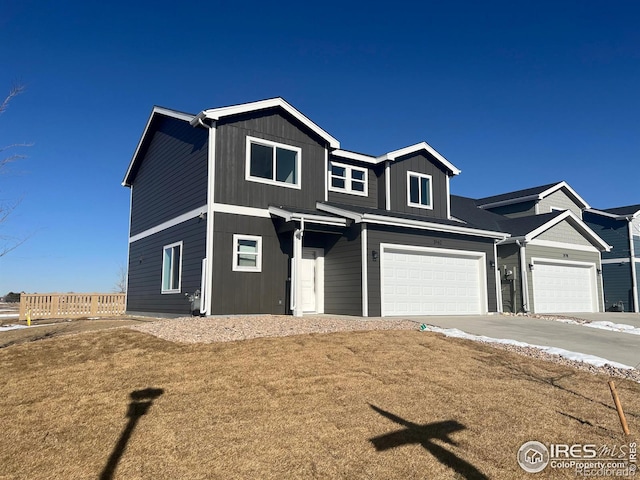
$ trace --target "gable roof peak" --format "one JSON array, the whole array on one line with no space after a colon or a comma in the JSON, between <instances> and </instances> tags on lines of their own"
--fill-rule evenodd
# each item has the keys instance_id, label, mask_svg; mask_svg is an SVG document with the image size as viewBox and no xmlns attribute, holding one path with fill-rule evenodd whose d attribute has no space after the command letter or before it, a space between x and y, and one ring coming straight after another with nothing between
<instances>
[{"instance_id":1,"label":"gable roof peak","mask_svg":"<svg viewBox=\"0 0 640 480\"><path fill-rule=\"evenodd\" d=\"M538 201L559 190L565 189L567 192L582 209L590 209L589 204L565 181L561 181L535 187L514 191L492 196L481 198L477 200L479 208L489 208L512 204L521 203L527 201Z\"/></svg>"},{"instance_id":2,"label":"gable roof peak","mask_svg":"<svg viewBox=\"0 0 640 480\"><path fill-rule=\"evenodd\" d=\"M425 150L438 160L444 167L454 175L460 174L461 170L456 167L425 141L396 150L392 151L378 157L376 158L379 163L387 160L392 161L409 154Z\"/></svg>"}]
</instances>

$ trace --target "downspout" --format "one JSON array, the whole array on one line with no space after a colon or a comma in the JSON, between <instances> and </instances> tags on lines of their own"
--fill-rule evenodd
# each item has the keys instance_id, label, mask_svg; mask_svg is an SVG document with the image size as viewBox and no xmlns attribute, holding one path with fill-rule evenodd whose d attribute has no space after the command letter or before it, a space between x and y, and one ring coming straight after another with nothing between
<instances>
[{"instance_id":1,"label":"downspout","mask_svg":"<svg viewBox=\"0 0 640 480\"><path fill-rule=\"evenodd\" d=\"M630 260L632 279L632 296L634 304L633 309L635 313L639 313L638 298L638 289L636 268L635 261L635 251L633 239L633 229L632 218L627 217L628 227L629 242Z\"/></svg>"},{"instance_id":2,"label":"downspout","mask_svg":"<svg viewBox=\"0 0 640 480\"><path fill-rule=\"evenodd\" d=\"M300 228L294 230L293 245L293 254L292 285L291 292L292 296L291 309L294 316L298 317L302 317L302 306L300 301L301 297L301 286L298 273L300 272L300 263L302 256L302 251L304 231L305 226L304 223L304 218L300 218Z\"/></svg>"},{"instance_id":3,"label":"downspout","mask_svg":"<svg viewBox=\"0 0 640 480\"><path fill-rule=\"evenodd\" d=\"M500 269L498 264L497 247L498 240L494 240L493 250L494 258L494 273L496 285L497 313L503 313L502 289L501 280Z\"/></svg>"},{"instance_id":4,"label":"downspout","mask_svg":"<svg viewBox=\"0 0 640 480\"><path fill-rule=\"evenodd\" d=\"M529 313L529 289L527 276L526 259L526 253L525 249L526 241L522 240L516 240L516 244L520 247L519 253L520 259L521 281L522 289L521 293L522 299L522 308L524 313Z\"/></svg>"},{"instance_id":5,"label":"downspout","mask_svg":"<svg viewBox=\"0 0 640 480\"><path fill-rule=\"evenodd\" d=\"M390 178L390 161L386 160L385 164L385 208L387 211L391 211L390 186L391 181Z\"/></svg>"},{"instance_id":6,"label":"downspout","mask_svg":"<svg viewBox=\"0 0 640 480\"><path fill-rule=\"evenodd\" d=\"M361 287L362 303L362 317L368 317L368 265L367 267L368 256L367 224L362 222L361 227L361 259L362 265L361 269L362 275Z\"/></svg>"}]
</instances>

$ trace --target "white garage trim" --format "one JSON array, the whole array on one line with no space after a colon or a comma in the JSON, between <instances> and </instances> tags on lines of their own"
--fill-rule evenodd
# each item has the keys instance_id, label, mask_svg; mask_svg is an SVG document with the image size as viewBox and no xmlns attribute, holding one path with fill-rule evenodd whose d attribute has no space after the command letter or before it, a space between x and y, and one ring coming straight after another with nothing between
<instances>
[{"instance_id":1,"label":"white garage trim","mask_svg":"<svg viewBox=\"0 0 640 480\"><path fill-rule=\"evenodd\" d=\"M439 248L381 243L380 248L380 292L381 316L385 316L389 314L385 305L385 274L388 267L388 262L385 255L393 252L423 254L426 256L434 256L457 259L468 259L477 261L477 270L478 276L476 285L478 290L478 306L477 311L472 313L482 314L488 312L487 301L486 254L483 252L469 251ZM419 315L430 313L425 312L415 313ZM442 314L451 314L451 312L442 312Z\"/></svg>"},{"instance_id":2,"label":"white garage trim","mask_svg":"<svg viewBox=\"0 0 640 480\"><path fill-rule=\"evenodd\" d=\"M597 263L565 260L560 260L531 257L533 293L534 309L534 313L554 313L577 312L599 312L597 277ZM538 283L540 281L540 266L573 267L580 270L575 270L576 273L582 272L583 276L582 280L588 282L588 298L579 298L572 302L570 298L566 301L557 303L557 308L549 308L550 300L541 296L544 294ZM558 278L570 279L568 275L562 275ZM572 293L569 288L568 293Z\"/></svg>"}]
</instances>

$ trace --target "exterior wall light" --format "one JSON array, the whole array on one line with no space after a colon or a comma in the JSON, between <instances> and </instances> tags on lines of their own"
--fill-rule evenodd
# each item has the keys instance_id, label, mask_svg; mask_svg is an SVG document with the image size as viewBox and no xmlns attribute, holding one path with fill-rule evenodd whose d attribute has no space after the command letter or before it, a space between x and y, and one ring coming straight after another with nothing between
<instances>
[{"instance_id":1,"label":"exterior wall light","mask_svg":"<svg viewBox=\"0 0 640 480\"><path fill-rule=\"evenodd\" d=\"M379 254L377 250L372 250L372 259L373 261L377 261Z\"/></svg>"}]
</instances>

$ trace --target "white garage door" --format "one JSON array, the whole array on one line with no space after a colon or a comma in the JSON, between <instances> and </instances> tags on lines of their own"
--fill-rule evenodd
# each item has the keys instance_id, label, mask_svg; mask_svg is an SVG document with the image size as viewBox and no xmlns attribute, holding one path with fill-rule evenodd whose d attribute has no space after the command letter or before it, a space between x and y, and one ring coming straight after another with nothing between
<instances>
[{"instance_id":1,"label":"white garage door","mask_svg":"<svg viewBox=\"0 0 640 480\"><path fill-rule=\"evenodd\" d=\"M578 264L559 262L546 262L534 259L533 282L534 309L535 313L592 312L598 311L596 289L596 269L594 264Z\"/></svg>"},{"instance_id":2,"label":"white garage door","mask_svg":"<svg viewBox=\"0 0 640 480\"><path fill-rule=\"evenodd\" d=\"M382 247L381 264L382 281L381 286L383 316L414 315L446 315L479 314L486 312L486 283L484 263L484 254L477 252L461 252L443 249L423 248L412 250L390 246Z\"/></svg>"}]
</instances>

